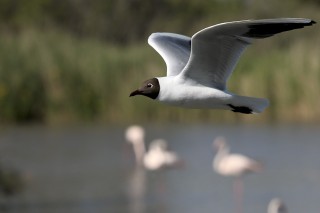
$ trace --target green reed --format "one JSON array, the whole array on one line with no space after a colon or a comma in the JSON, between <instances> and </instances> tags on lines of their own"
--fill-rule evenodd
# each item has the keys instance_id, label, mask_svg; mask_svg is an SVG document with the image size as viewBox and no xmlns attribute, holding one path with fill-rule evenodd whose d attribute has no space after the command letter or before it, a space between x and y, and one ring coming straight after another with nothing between
<instances>
[{"instance_id":1,"label":"green reed","mask_svg":"<svg viewBox=\"0 0 320 213\"><path fill-rule=\"evenodd\" d=\"M32 121L50 123L75 122L86 122L91 121L109 123L151 122L236 122L240 121L257 123L278 121L287 122L319 122L320 108L319 94L320 88L320 72L319 51L320 37L311 29L304 29L306 33L298 32L291 36L289 34L258 42L247 50L241 59L229 83L230 91L244 95L270 98L270 106L262 115L241 115L218 110L189 110L166 106L143 97L129 98L128 94L144 80L154 76L161 76L165 74L165 65L160 57L146 42L133 45L123 46L115 45L94 39L76 37L60 31L42 31L31 29L15 33L3 33L0 37L0 121L11 123Z\"/></svg>"}]
</instances>

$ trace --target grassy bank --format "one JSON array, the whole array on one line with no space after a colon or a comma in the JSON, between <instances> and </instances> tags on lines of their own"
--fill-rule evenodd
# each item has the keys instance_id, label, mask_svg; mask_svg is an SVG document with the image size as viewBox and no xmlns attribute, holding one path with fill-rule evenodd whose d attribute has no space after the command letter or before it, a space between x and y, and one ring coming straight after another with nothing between
<instances>
[{"instance_id":1,"label":"grassy bank","mask_svg":"<svg viewBox=\"0 0 320 213\"><path fill-rule=\"evenodd\" d=\"M122 123L150 121L157 122L173 121L178 122L206 121L211 122L271 122L275 121L290 122L320 122L320 112L320 64L319 60L320 52L320 39L319 32L310 28L279 36L256 43L253 47L249 48L240 61L229 84L230 91L245 95L270 98L271 105L262 115L241 115L228 112L212 110L188 110L165 106L148 99L140 97L129 99L128 94L144 80L150 77L165 75L165 64L155 51L145 43L127 46L117 46L93 39L79 38L57 31L41 31L33 29L24 30L19 33L2 33L0 38L0 118L2 123L8 122L39 121L47 123L75 122L80 121L96 121L110 123Z\"/></svg>"}]
</instances>

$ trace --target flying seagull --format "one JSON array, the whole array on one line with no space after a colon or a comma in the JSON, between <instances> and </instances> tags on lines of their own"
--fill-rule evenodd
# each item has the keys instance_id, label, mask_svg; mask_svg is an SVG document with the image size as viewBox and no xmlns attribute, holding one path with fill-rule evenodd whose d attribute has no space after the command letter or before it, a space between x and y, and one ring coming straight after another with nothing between
<instances>
[{"instance_id":1,"label":"flying seagull","mask_svg":"<svg viewBox=\"0 0 320 213\"><path fill-rule=\"evenodd\" d=\"M145 81L140 88L132 92L129 96L142 95L154 99L167 104L187 108L196 108L194 109L207 108L224 109L246 114L259 113L263 111L269 104L267 99L241 96L230 92L226 89L226 84L235 66L244 50L255 40L272 36L279 33L309 26L315 23L313 20L300 18L280 18L278 19L246 20L222 23L208 27L199 31L190 38L186 36L172 33L154 33L149 36L148 42L162 57L166 63L167 67L167 76L163 77L156 77Z\"/></svg>"}]
</instances>

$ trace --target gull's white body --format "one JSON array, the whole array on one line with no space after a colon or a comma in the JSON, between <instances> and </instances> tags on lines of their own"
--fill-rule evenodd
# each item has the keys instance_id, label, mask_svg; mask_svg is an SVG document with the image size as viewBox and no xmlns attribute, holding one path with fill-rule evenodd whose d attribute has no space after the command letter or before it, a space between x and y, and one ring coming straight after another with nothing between
<instances>
[{"instance_id":1,"label":"gull's white body","mask_svg":"<svg viewBox=\"0 0 320 213\"><path fill-rule=\"evenodd\" d=\"M232 99L232 95L217 89L208 87L203 87L193 82L176 77L172 76L173 77L166 77L158 78L161 88L160 93L158 99L160 101L171 105L180 106L188 108L211 108L215 106L219 108L225 108L224 104L222 104L224 100L228 101L228 100ZM169 85L174 85L172 84L176 85L174 90L171 90ZM190 97L191 96L195 97L191 100L184 97Z\"/></svg>"},{"instance_id":2,"label":"gull's white body","mask_svg":"<svg viewBox=\"0 0 320 213\"><path fill-rule=\"evenodd\" d=\"M166 63L167 67L167 77L158 77L160 88L158 96L156 99L167 104L189 108L208 108L229 109L236 112L249 113L261 113L269 104L268 99L239 96L228 92L226 84L244 50L256 39L269 37L275 34L311 25L316 23L310 19L294 18L281 18L279 19L249 20L221 23L204 29L194 34L191 38L186 36L172 33L154 33L149 37L148 42L162 57ZM242 107L247 109L247 112L243 111Z\"/></svg>"},{"instance_id":3,"label":"gull's white body","mask_svg":"<svg viewBox=\"0 0 320 213\"><path fill-rule=\"evenodd\" d=\"M158 78L161 88L160 93L157 99L160 101L170 105L178 106L186 108L206 108L227 109L231 108L226 104L231 104L237 106L247 106L251 108L257 107L256 108L255 112L261 112L264 106L268 105L268 101L266 99L258 98L254 98L236 95L231 93L227 91L223 91L212 87L206 87L191 80L179 78L179 77L172 76L170 77L162 77ZM175 85L174 91L170 85ZM193 97L192 99L185 97ZM259 108L256 106L262 106Z\"/></svg>"}]
</instances>

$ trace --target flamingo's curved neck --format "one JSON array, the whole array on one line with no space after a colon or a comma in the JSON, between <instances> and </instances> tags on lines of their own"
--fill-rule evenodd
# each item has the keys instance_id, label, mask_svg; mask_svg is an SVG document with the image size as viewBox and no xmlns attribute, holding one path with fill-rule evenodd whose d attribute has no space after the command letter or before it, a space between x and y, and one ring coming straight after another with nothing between
<instances>
[{"instance_id":1,"label":"flamingo's curved neck","mask_svg":"<svg viewBox=\"0 0 320 213\"><path fill-rule=\"evenodd\" d=\"M219 148L217 153L214 159L214 163L215 165L219 164L221 160L225 157L229 155L229 148L226 144L224 147L221 147Z\"/></svg>"}]
</instances>

